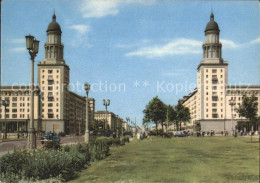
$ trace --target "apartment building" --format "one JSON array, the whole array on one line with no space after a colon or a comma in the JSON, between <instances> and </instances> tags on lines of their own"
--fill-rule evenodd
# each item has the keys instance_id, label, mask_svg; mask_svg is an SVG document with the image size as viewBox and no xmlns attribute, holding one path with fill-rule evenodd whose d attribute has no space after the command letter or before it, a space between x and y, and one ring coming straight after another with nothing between
<instances>
[{"instance_id":1,"label":"apartment building","mask_svg":"<svg viewBox=\"0 0 260 183\"><path fill-rule=\"evenodd\" d=\"M62 32L60 26L56 20L56 15L53 14L51 23L49 24L46 32L47 34L47 40L44 45L45 51L45 56L43 60L38 63L38 81L37 92L35 92L36 101L35 105L35 126L37 131L53 131L57 133L61 132L65 132L68 134L84 134L86 119L86 97L78 95L69 89L70 77L70 69L64 59L63 53L64 46L62 43ZM8 87L1 86L1 93L2 99L5 98L10 99L11 106L8 107L8 112L6 116L10 123L7 125L16 124L23 124L27 127L30 115L29 111L30 107L29 93L30 91L28 87L21 92L20 91L20 86ZM92 97L88 99L89 105L89 127L93 129L94 123L95 100ZM4 125L2 122L4 119L4 115L1 115L1 121L0 127ZM12 133L21 127L13 127ZM25 105L20 107L20 103ZM36 122L41 120L41 123ZM13 101L17 99L17 102ZM2 112L4 107L2 106ZM18 106L16 108L12 106Z\"/></svg>"},{"instance_id":2,"label":"apartment building","mask_svg":"<svg viewBox=\"0 0 260 183\"><path fill-rule=\"evenodd\" d=\"M235 129L238 121L246 121L234 109L241 105L243 94L250 96L254 94L256 96L258 104L258 115L260 115L260 86L242 86L240 85L236 86L228 85L228 62L223 60L222 55L222 45L219 39L220 30L218 25L214 18L213 12L210 17L210 20L207 25L205 31L205 41L203 45L203 58L197 69L197 86L192 93L187 96L184 96L181 100L184 106L189 107L191 115L191 120L187 127L193 129L196 121L200 122L202 131L208 131L212 130L217 131L231 131ZM245 126L244 131L258 130L258 126L254 126L252 130ZM228 104L231 99L235 101L235 106L232 107Z\"/></svg>"}]
</instances>

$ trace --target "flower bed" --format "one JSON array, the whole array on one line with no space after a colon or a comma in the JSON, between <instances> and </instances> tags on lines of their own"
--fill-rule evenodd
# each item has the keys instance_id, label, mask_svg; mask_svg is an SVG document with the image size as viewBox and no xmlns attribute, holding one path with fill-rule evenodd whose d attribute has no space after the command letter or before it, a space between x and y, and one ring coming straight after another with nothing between
<instances>
[{"instance_id":1,"label":"flower bed","mask_svg":"<svg viewBox=\"0 0 260 183\"><path fill-rule=\"evenodd\" d=\"M124 137L120 139L118 138L98 138L93 142L87 143L79 143L72 145L67 145L63 146L57 150L53 149L45 148L33 150L15 150L13 153L4 155L1 159L1 176L3 182L17 182L22 179L25 180L29 180L33 181L47 179L56 178L62 181L67 181L75 176L76 172L88 166L91 162L98 161L108 156L109 152L109 146L113 145L114 146L124 145L127 141L128 137Z\"/></svg>"}]
</instances>

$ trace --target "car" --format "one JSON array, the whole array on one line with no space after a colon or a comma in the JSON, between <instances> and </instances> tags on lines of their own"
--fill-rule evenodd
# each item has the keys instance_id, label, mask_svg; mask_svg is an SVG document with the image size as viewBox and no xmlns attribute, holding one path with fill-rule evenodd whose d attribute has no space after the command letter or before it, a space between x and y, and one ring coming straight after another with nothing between
<instances>
[{"instance_id":1,"label":"car","mask_svg":"<svg viewBox=\"0 0 260 183\"><path fill-rule=\"evenodd\" d=\"M186 132L180 131L175 131L173 134L174 137L187 137L190 135Z\"/></svg>"},{"instance_id":2,"label":"car","mask_svg":"<svg viewBox=\"0 0 260 183\"><path fill-rule=\"evenodd\" d=\"M46 134L45 132L45 135L41 137L40 142L43 144L47 142L51 141L55 142L59 144L60 143L60 139L56 133L51 132L47 132Z\"/></svg>"}]
</instances>

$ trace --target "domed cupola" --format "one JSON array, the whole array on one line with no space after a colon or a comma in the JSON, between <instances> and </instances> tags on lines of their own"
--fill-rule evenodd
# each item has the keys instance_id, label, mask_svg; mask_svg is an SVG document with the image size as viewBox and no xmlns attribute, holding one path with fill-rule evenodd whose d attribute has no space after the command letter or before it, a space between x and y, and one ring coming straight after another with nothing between
<instances>
[{"instance_id":1,"label":"domed cupola","mask_svg":"<svg viewBox=\"0 0 260 183\"><path fill-rule=\"evenodd\" d=\"M60 26L56 21L56 17L55 12L52 17L52 22L49 24L46 32L55 31L56 32L60 32L61 33L62 32Z\"/></svg>"},{"instance_id":2,"label":"domed cupola","mask_svg":"<svg viewBox=\"0 0 260 183\"><path fill-rule=\"evenodd\" d=\"M208 23L206 27L205 32L210 31L218 31L219 33L220 29L219 31L219 27L217 23L217 22L214 21L214 15L212 11L210 18L210 21Z\"/></svg>"}]
</instances>

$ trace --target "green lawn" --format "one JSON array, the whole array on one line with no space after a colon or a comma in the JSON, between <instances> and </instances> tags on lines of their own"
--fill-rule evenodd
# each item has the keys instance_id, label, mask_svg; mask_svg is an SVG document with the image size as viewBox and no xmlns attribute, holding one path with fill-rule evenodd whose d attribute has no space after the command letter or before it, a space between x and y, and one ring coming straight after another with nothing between
<instances>
[{"instance_id":1,"label":"green lawn","mask_svg":"<svg viewBox=\"0 0 260 183\"><path fill-rule=\"evenodd\" d=\"M153 137L142 141L135 140L124 146L116 148L111 148L110 156L103 160L92 164L91 166L79 173L79 176L70 182L159 182L239 182L243 183L250 182L259 182L259 143L258 139L253 139L254 143L250 143L250 138L246 138L242 137L234 139L233 137L209 137L199 138L195 137L185 138L178 138L166 139Z\"/></svg>"}]
</instances>

